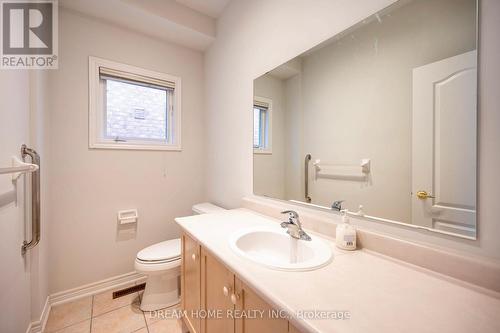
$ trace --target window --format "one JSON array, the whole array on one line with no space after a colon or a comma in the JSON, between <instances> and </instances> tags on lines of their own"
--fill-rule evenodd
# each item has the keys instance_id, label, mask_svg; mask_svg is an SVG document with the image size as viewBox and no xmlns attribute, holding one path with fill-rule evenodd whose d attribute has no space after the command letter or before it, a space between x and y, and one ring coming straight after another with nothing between
<instances>
[{"instance_id":1,"label":"window","mask_svg":"<svg viewBox=\"0 0 500 333\"><path fill-rule=\"evenodd\" d=\"M272 100L265 98L256 96L254 101L253 110L253 122L254 126L253 137L253 143L254 153L262 153L269 154L272 152L271 147L271 140L272 136L271 125Z\"/></svg>"},{"instance_id":2,"label":"window","mask_svg":"<svg viewBox=\"0 0 500 333\"><path fill-rule=\"evenodd\" d=\"M90 57L89 62L89 122L89 148L126 149L163 150L180 150L180 114L180 93L181 83L180 78L102 59Z\"/></svg>"},{"instance_id":3,"label":"window","mask_svg":"<svg viewBox=\"0 0 500 333\"><path fill-rule=\"evenodd\" d=\"M256 105L254 105L254 140L253 142L254 148L261 149L265 149L265 144L266 124L268 108Z\"/></svg>"}]
</instances>

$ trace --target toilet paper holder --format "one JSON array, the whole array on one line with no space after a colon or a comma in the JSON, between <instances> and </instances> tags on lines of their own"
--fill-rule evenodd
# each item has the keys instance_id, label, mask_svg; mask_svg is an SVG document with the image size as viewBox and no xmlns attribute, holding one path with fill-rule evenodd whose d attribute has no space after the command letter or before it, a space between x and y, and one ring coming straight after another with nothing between
<instances>
[{"instance_id":1,"label":"toilet paper holder","mask_svg":"<svg viewBox=\"0 0 500 333\"><path fill-rule=\"evenodd\" d=\"M138 213L137 209L132 209L128 210L124 210L118 211L118 220L119 224L126 224L137 223L138 217Z\"/></svg>"}]
</instances>

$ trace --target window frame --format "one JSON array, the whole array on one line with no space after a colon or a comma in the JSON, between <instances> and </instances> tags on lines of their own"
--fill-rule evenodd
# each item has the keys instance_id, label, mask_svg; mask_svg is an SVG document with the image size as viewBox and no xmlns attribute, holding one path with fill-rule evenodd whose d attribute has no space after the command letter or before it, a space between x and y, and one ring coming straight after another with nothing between
<instances>
[{"instance_id":1,"label":"window frame","mask_svg":"<svg viewBox=\"0 0 500 333\"><path fill-rule=\"evenodd\" d=\"M176 76L149 70L96 57L90 56L89 59L89 149L96 149L154 150L164 151L181 151L181 78ZM172 101L166 104L172 106L167 117L167 125L169 130L167 133L167 141L153 139L117 141L112 139L106 138L104 130L106 127L106 112L105 108L106 102L106 97L100 77L99 67L105 67L114 70L159 80L172 82L175 86L172 96Z\"/></svg>"},{"instance_id":2,"label":"window frame","mask_svg":"<svg viewBox=\"0 0 500 333\"><path fill-rule=\"evenodd\" d=\"M253 118L253 111L257 104L259 103L263 104L267 104L267 114L265 126L264 140L265 144L262 148L253 146L253 138L252 141L252 145L254 154L272 154L272 123L273 107L273 103L271 99L265 97L259 96L254 96L252 111L252 120ZM252 123L253 125L253 120ZM253 135L253 130L252 133Z\"/></svg>"}]
</instances>

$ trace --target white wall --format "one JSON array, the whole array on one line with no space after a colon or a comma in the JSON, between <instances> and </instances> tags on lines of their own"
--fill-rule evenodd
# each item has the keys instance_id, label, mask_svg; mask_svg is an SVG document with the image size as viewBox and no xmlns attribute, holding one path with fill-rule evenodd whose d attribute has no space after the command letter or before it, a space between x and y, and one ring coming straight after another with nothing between
<instances>
[{"instance_id":1,"label":"white wall","mask_svg":"<svg viewBox=\"0 0 500 333\"><path fill-rule=\"evenodd\" d=\"M25 332L30 323L39 320L48 295L48 228L47 191L46 137L43 129L46 117L40 83L43 75L41 72L18 70L1 70L0 78L0 167L11 166L11 155L21 158L20 149L23 143L34 149L41 155L42 164L41 175L41 196L42 200L41 213L41 242L24 256L21 255L21 246L24 240L29 240L31 228L29 198L30 192L25 190L25 177L21 176L14 187L10 174L0 175L0 261L4 266L0 279L0 285L4 286L0 296L0 332Z\"/></svg>"},{"instance_id":2,"label":"white wall","mask_svg":"<svg viewBox=\"0 0 500 333\"><path fill-rule=\"evenodd\" d=\"M157 40L64 10L60 10L59 23L59 69L50 72L49 82L50 106L50 201L51 222L50 237L50 292L57 292L132 271L136 253L144 247L163 240L179 237L179 231L174 222L174 217L191 214L191 205L204 199L204 174L203 69L203 58L201 53ZM182 152L131 151L121 150L89 150L88 145L88 59L90 55L182 77ZM140 216L137 228L118 228L116 218L117 210L137 208Z\"/></svg>"},{"instance_id":3,"label":"white wall","mask_svg":"<svg viewBox=\"0 0 500 333\"><path fill-rule=\"evenodd\" d=\"M30 256L21 256L21 246L25 238L25 220L24 177L17 182L17 190L16 192L11 180L11 174L0 175L0 261L3 266L0 276L0 285L4 286L0 296L0 331L11 333L24 332L31 321L30 273ZM20 148L22 144L29 142L29 75L27 71L1 70L0 78L0 167L11 166L11 156L20 157Z\"/></svg>"},{"instance_id":4,"label":"white wall","mask_svg":"<svg viewBox=\"0 0 500 333\"><path fill-rule=\"evenodd\" d=\"M247 131L251 131L252 123L252 115L249 111L252 102L253 80L263 74L350 26L385 6L389 5L394 0L370 0L358 1L334 0L318 0L312 5L308 0L277 0L273 1L259 0L252 1L234 0L227 7L217 23L217 37L205 57L207 122L208 132L207 152L208 162L207 192L212 200L227 207L237 207L242 196L252 194L252 140Z\"/></svg>"},{"instance_id":5,"label":"white wall","mask_svg":"<svg viewBox=\"0 0 500 333\"><path fill-rule=\"evenodd\" d=\"M303 146L304 142L304 127L302 85L302 74L300 73L285 81L285 93L286 115L285 119L286 137L286 166L285 170L286 178L286 199L303 201L305 192L304 175L304 169L305 151Z\"/></svg>"},{"instance_id":6,"label":"white wall","mask_svg":"<svg viewBox=\"0 0 500 333\"><path fill-rule=\"evenodd\" d=\"M392 2L391 0L337 1L332 0L316 1L313 6L309 0L286 1L282 0L271 1L259 0L252 1L234 0L225 11L218 23L218 37L206 55L206 89L208 140L208 165L207 186L209 199L227 207L239 207L241 197L252 194L252 160L251 137L252 123L249 109L252 99L252 85L255 78L357 22ZM497 55L500 51L500 43L496 31L500 30L500 2L493 0L482 0L480 13L479 74L479 101L480 105L479 138L479 150L478 219L479 241L469 241L431 234L424 236L425 242L474 254L500 258L500 243L496 238L500 231L500 216L496 208L496 202L500 196L500 186L496 168L500 163L498 144L500 140L500 96L495 91L500 84L500 66ZM421 232L404 230L399 227L381 226L390 233L408 238L422 238ZM373 229L380 229L378 225L373 225Z\"/></svg>"},{"instance_id":7,"label":"white wall","mask_svg":"<svg viewBox=\"0 0 500 333\"><path fill-rule=\"evenodd\" d=\"M51 220L49 208L49 191L51 183L49 177L50 164L49 157L49 149L48 145L50 129L49 124L49 117L47 105L48 101L47 80L48 76L46 70L30 71L30 146L34 148L40 156L41 210L41 235L39 244L30 251L31 263L31 322L39 321L49 293L49 275L50 267L49 246L50 242L49 233Z\"/></svg>"},{"instance_id":8,"label":"white wall","mask_svg":"<svg viewBox=\"0 0 500 333\"><path fill-rule=\"evenodd\" d=\"M254 88L254 95L260 97L264 97L272 101L272 122L271 126L272 136L272 142L271 153L254 153L254 157L253 161L254 165L254 193L265 196L276 197L284 197L286 192L285 185L285 132L285 117L284 84L281 80L269 75L264 75L255 81Z\"/></svg>"}]
</instances>

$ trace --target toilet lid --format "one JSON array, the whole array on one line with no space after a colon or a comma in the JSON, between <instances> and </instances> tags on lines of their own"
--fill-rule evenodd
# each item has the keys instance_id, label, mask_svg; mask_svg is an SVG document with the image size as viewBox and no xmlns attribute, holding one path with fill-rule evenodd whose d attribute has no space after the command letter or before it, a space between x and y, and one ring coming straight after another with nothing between
<instances>
[{"instance_id":1,"label":"toilet lid","mask_svg":"<svg viewBox=\"0 0 500 333\"><path fill-rule=\"evenodd\" d=\"M150 246L140 251L137 255L137 259L144 261L161 261L172 260L180 258L181 254L181 239L173 239L167 241L161 242Z\"/></svg>"}]
</instances>

